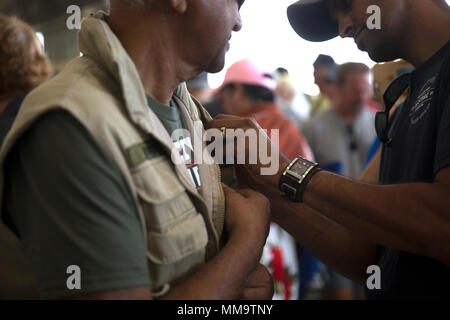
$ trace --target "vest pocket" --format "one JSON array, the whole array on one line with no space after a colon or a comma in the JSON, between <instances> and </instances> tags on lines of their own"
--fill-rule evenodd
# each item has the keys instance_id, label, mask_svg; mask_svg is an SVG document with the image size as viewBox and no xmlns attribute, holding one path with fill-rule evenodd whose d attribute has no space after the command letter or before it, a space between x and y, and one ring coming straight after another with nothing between
<instances>
[{"instance_id":1,"label":"vest pocket","mask_svg":"<svg viewBox=\"0 0 450 320\"><path fill-rule=\"evenodd\" d=\"M179 223L165 233L148 232L148 256L151 261L157 264L172 264L207 246L208 238L205 224L203 218L200 214L196 214L195 216L187 218L186 220Z\"/></svg>"},{"instance_id":2,"label":"vest pocket","mask_svg":"<svg viewBox=\"0 0 450 320\"><path fill-rule=\"evenodd\" d=\"M147 255L152 291L158 292L168 285L175 285L194 273L205 263L206 247L208 243L208 232L203 216L199 213L184 187L181 183L169 159L163 156L148 160L131 170L138 198L145 220L147 235Z\"/></svg>"},{"instance_id":3,"label":"vest pocket","mask_svg":"<svg viewBox=\"0 0 450 320\"><path fill-rule=\"evenodd\" d=\"M205 223L202 216L198 213L194 216L190 217L174 226L165 233L149 232L147 242L148 249L147 254L151 286L153 292L158 292L165 286L169 285L173 287L187 278L199 270L204 264L208 237Z\"/></svg>"},{"instance_id":4,"label":"vest pocket","mask_svg":"<svg viewBox=\"0 0 450 320\"><path fill-rule=\"evenodd\" d=\"M147 231L152 232L163 233L170 229L181 221L193 215L197 214L196 208L182 185L169 161L164 155L157 158L147 161L132 171L137 193L145 218Z\"/></svg>"},{"instance_id":5,"label":"vest pocket","mask_svg":"<svg viewBox=\"0 0 450 320\"><path fill-rule=\"evenodd\" d=\"M183 185L179 182L174 169L169 162L166 156L161 156L156 158L146 161L141 165L132 169L133 178L140 193L144 200L151 203L160 204L171 199L178 194L184 191Z\"/></svg>"}]
</instances>

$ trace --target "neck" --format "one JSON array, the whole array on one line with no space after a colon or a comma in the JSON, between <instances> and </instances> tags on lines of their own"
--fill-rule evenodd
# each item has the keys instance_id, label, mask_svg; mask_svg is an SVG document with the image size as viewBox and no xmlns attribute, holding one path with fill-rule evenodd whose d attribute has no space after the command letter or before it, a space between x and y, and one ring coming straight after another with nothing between
<instances>
[{"instance_id":1,"label":"neck","mask_svg":"<svg viewBox=\"0 0 450 320\"><path fill-rule=\"evenodd\" d=\"M431 5L426 1L417 1L418 5L413 6L410 19L413 23L408 27L408 31L405 35L404 39L405 43L403 57L416 67L418 67L423 64L429 59L450 40L450 9L446 8L440 8L436 5Z\"/></svg>"},{"instance_id":2,"label":"neck","mask_svg":"<svg viewBox=\"0 0 450 320\"><path fill-rule=\"evenodd\" d=\"M197 75L200 72L182 60L177 49L177 41L174 36L175 32L171 32L173 29L162 15L157 15L150 13L129 12L125 10L121 11L112 11L108 22L111 28L135 64L138 71L146 93L162 103L168 105L174 91L179 84Z\"/></svg>"}]
</instances>

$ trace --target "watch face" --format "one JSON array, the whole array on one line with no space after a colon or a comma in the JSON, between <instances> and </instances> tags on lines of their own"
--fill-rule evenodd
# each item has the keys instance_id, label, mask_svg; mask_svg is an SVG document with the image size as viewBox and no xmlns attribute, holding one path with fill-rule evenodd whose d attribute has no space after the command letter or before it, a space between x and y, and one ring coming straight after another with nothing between
<instances>
[{"instance_id":1,"label":"watch face","mask_svg":"<svg viewBox=\"0 0 450 320\"><path fill-rule=\"evenodd\" d=\"M293 166L292 165L291 170L298 172L301 172L307 169L309 166L302 161L301 160L296 162L295 162Z\"/></svg>"},{"instance_id":2,"label":"watch face","mask_svg":"<svg viewBox=\"0 0 450 320\"><path fill-rule=\"evenodd\" d=\"M291 171L301 178L305 172L310 166L310 165L300 160L300 161L295 162L291 168L290 167L290 171Z\"/></svg>"}]
</instances>

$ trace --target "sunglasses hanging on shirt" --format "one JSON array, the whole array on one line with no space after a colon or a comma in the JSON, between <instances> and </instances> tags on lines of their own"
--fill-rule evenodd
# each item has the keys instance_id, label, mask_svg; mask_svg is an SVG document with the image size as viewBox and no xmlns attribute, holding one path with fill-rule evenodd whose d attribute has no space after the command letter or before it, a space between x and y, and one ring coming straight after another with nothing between
<instances>
[{"instance_id":1,"label":"sunglasses hanging on shirt","mask_svg":"<svg viewBox=\"0 0 450 320\"><path fill-rule=\"evenodd\" d=\"M350 151L354 152L355 151L358 149L358 146L354 132L354 130L353 125L348 125L347 128L348 133L350 138L349 147Z\"/></svg>"},{"instance_id":2,"label":"sunglasses hanging on shirt","mask_svg":"<svg viewBox=\"0 0 450 320\"><path fill-rule=\"evenodd\" d=\"M389 114L392 108L395 104L397 100L401 97L405 90L410 86L412 73L405 73L395 79L388 87L383 95L383 99L386 107L385 111L381 112L377 112L375 119L375 124L376 132L378 137L382 143L388 146L392 143L392 139L388 136L389 130Z\"/></svg>"}]
</instances>

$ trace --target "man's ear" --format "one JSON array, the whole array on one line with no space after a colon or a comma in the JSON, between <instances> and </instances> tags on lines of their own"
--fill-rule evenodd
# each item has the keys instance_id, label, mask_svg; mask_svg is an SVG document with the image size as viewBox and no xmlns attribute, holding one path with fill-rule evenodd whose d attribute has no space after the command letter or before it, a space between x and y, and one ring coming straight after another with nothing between
<instances>
[{"instance_id":1,"label":"man's ear","mask_svg":"<svg viewBox=\"0 0 450 320\"><path fill-rule=\"evenodd\" d=\"M186 12L188 5L188 0L169 0L169 2L171 6L175 11L179 13L183 13Z\"/></svg>"}]
</instances>

